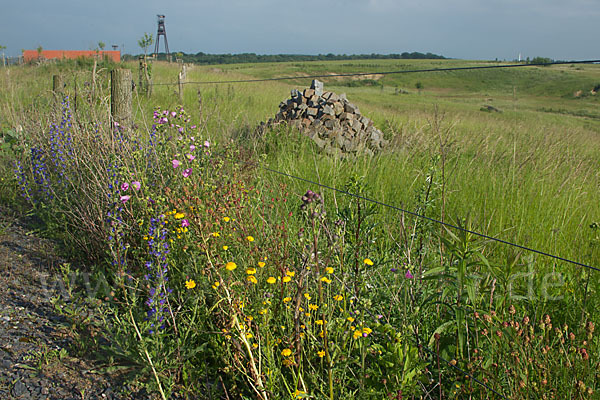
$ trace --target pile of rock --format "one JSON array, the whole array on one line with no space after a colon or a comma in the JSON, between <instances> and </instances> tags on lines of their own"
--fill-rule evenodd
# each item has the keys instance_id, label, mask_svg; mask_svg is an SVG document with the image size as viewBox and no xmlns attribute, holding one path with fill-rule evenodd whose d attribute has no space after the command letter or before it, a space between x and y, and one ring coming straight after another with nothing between
<instances>
[{"instance_id":1,"label":"pile of rock","mask_svg":"<svg viewBox=\"0 0 600 400\"><path fill-rule=\"evenodd\" d=\"M323 82L314 79L310 88L300 91L295 89L291 91L291 98L279 105L280 109L276 116L267 123L261 125L261 129L285 122L296 127L304 134L312 138L319 147L329 152L334 152L338 149L345 153L353 153L359 151L370 153L378 151L387 144L381 131L375 127L370 119L361 115L358 107L348 101L345 94L338 95L332 92L323 91Z\"/></svg>"}]
</instances>

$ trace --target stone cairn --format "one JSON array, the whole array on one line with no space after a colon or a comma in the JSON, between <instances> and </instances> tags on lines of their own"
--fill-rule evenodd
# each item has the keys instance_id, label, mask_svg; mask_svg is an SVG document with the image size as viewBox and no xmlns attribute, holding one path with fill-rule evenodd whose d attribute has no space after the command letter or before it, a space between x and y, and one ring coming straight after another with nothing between
<instances>
[{"instance_id":1,"label":"stone cairn","mask_svg":"<svg viewBox=\"0 0 600 400\"><path fill-rule=\"evenodd\" d=\"M291 91L291 98L279 105L279 110L274 119L270 119L267 123L262 122L258 129L263 132L265 128L285 123L297 128L304 134L310 137L320 148L329 153L334 153L340 151L344 153L353 153L361 151L371 154L380 150L387 144L381 131L375 127L370 119L361 115L358 107L348 101L345 94L338 95L332 92L323 91L323 83L314 79L310 88L303 91L295 89Z\"/></svg>"}]
</instances>

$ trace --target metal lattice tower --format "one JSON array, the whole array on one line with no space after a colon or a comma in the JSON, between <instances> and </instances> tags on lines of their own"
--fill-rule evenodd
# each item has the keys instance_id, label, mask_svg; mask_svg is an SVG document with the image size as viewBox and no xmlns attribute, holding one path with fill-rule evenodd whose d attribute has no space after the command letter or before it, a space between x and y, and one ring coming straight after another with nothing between
<instances>
[{"instance_id":1,"label":"metal lattice tower","mask_svg":"<svg viewBox=\"0 0 600 400\"><path fill-rule=\"evenodd\" d=\"M157 33L154 53L156 57L158 56L160 36L164 36L165 47L166 59L169 60L169 51L168 42L166 34L165 24L164 23L165 15L157 15L158 25L158 29Z\"/></svg>"}]
</instances>

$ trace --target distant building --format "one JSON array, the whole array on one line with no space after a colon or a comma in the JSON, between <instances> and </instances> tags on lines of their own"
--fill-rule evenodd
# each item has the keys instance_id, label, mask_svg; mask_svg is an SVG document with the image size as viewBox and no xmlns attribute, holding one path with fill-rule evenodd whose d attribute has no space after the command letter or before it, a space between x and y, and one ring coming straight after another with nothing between
<instances>
[{"instance_id":1,"label":"distant building","mask_svg":"<svg viewBox=\"0 0 600 400\"><path fill-rule=\"evenodd\" d=\"M120 62L120 51L104 50L94 51L96 50L42 50L41 55L39 54L37 50L23 50L23 57L25 62L29 62L34 61L40 58L49 59L76 59L80 57L98 57L102 58L106 57L116 62Z\"/></svg>"}]
</instances>

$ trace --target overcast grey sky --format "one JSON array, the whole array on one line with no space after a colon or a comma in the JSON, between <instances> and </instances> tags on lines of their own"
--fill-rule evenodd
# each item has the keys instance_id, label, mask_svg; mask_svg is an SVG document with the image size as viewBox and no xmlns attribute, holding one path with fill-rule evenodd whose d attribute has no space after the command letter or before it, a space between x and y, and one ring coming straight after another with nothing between
<instances>
[{"instance_id":1,"label":"overcast grey sky","mask_svg":"<svg viewBox=\"0 0 600 400\"><path fill-rule=\"evenodd\" d=\"M34 49L41 45L45 49L94 49L99 41L124 47L126 53L141 53L136 41L146 32L156 35L156 13L166 14L166 30L171 52L183 51L187 53L229 53L252 52L260 54L317 54L398 53L415 51L436 53L447 57L469 59L516 59L520 53L525 57L540 56L567 60L600 58L600 0L291 0L147 0L143 1L123 0L3 0L0 45L7 46L7 55L19 55L22 49Z\"/></svg>"}]
</instances>

